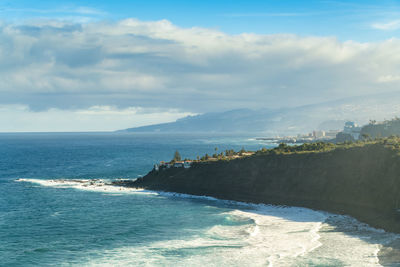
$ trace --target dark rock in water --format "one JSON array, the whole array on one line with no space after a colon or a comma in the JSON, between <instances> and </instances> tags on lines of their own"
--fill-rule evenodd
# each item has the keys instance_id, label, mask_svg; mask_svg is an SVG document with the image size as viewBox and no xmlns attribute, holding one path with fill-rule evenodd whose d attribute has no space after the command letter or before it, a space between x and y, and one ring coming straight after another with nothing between
<instances>
[{"instance_id":1,"label":"dark rock in water","mask_svg":"<svg viewBox=\"0 0 400 267\"><path fill-rule=\"evenodd\" d=\"M113 181L112 180L111 185L118 186L134 187L135 183L136 180L116 180L118 181Z\"/></svg>"},{"instance_id":2,"label":"dark rock in water","mask_svg":"<svg viewBox=\"0 0 400 267\"><path fill-rule=\"evenodd\" d=\"M341 147L325 152L291 153L267 153L226 161L202 162L194 163L190 169L174 168L158 171L152 171L142 178L135 181L119 181L118 185L156 190L176 192L197 195L205 195L225 199L249 202L307 207L342 214L350 215L372 226L394 232L400 233L400 167L400 158L399 151L388 146L382 142L349 147Z\"/></svg>"}]
</instances>

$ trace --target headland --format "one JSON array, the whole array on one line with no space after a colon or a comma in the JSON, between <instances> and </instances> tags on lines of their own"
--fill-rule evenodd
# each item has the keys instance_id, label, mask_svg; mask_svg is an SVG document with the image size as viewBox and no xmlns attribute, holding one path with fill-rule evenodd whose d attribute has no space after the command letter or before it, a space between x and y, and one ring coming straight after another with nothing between
<instances>
[{"instance_id":1,"label":"headland","mask_svg":"<svg viewBox=\"0 0 400 267\"><path fill-rule=\"evenodd\" d=\"M380 228L391 232L400 233L400 138L392 137L377 140L351 143L334 144L330 143L313 143L296 146L290 146L283 144L276 148L257 151L253 153L247 153L240 157L192 161L190 168L176 167L154 169L145 176L134 181L119 181L114 183L124 186L197 195L204 195L224 199L247 202L305 207L335 213L349 215L376 228Z\"/></svg>"}]
</instances>

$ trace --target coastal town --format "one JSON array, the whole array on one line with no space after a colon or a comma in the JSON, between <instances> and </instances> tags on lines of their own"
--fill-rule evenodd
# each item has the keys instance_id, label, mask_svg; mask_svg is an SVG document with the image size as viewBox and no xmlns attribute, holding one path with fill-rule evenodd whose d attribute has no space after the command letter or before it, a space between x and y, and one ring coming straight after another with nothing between
<instances>
[{"instance_id":1,"label":"coastal town","mask_svg":"<svg viewBox=\"0 0 400 267\"><path fill-rule=\"evenodd\" d=\"M270 137L259 137L255 139L260 140L270 143L281 143L296 144L316 142L336 142L337 139L340 142L354 140L358 140L360 135L361 127L356 123L352 121L347 121L344 125L343 130L330 130L326 131L322 130L313 130L312 132L305 134L299 134L296 136L286 136L280 137L282 136Z\"/></svg>"}]
</instances>

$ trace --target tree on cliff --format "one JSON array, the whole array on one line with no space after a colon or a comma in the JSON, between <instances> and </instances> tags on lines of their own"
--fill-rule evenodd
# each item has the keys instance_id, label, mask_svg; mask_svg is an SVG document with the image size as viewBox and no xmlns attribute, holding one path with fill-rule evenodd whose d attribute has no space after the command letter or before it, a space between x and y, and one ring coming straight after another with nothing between
<instances>
[{"instance_id":1,"label":"tree on cliff","mask_svg":"<svg viewBox=\"0 0 400 267\"><path fill-rule=\"evenodd\" d=\"M181 161L181 156L179 152L177 151L175 151L174 156L172 160L172 161L176 162L177 161Z\"/></svg>"},{"instance_id":2,"label":"tree on cliff","mask_svg":"<svg viewBox=\"0 0 400 267\"><path fill-rule=\"evenodd\" d=\"M226 150L225 153L226 156L229 157L234 155L235 153L236 152L232 149L228 150Z\"/></svg>"}]
</instances>

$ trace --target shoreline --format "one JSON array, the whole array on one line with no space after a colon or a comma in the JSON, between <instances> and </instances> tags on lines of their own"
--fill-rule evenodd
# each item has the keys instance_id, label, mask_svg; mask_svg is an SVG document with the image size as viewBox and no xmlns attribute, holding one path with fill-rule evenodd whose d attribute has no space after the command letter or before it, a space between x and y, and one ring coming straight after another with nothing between
<instances>
[{"instance_id":1,"label":"shoreline","mask_svg":"<svg viewBox=\"0 0 400 267\"><path fill-rule=\"evenodd\" d=\"M325 224L337 227L339 227L328 220L328 219L339 216L341 218L347 218L357 221L358 227L365 228L372 232L382 233L390 235L397 235L392 240L381 244L377 244L376 250L374 254L381 266L390 266L400 263L400 234L398 233L388 232L381 228L377 228L359 220L351 215L345 214L333 213L328 211L315 209L307 207L299 206L278 205L274 204L258 203L248 202L226 199L222 199L211 196L203 195L194 195L185 193L157 190L150 190L143 188L138 188L127 185L116 185L113 181L113 186L120 186L137 190L144 190L141 192L155 193L161 196L195 199L215 201L216 202L221 202L225 204L231 204L240 206L244 206L241 210L248 212L252 212L266 216L269 214L264 210L263 212L262 209L267 207L282 208L294 208L310 210L321 214L326 217L322 221L318 223L318 229L314 229L318 240L322 237L318 234ZM323 245L324 244L320 244L306 252L309 253ZM362 239L362 236L355 235L355 237ZM129 182L132 180L127 180L125 181L118 181L121 182ZM255 210L250 210L247 208L252 208Z\"/></svg>"},{"instance_id":2,"label":"shoreline","mask_svg":"<svg viewBox=\"0 0 400 267\"><path fill-rule=\"evenodd\" d=\"M340 231L340 225L335 224L334 219L355 221L358 229L367 229L369 233L375 232L380 235L397 235L392 241L398 243L391 245L391 241L382 243L377 243L377 249L374 255L380 263L389 265L400 262L398 258L400 250L400 235L389 233L381 229L377 229L358 220L353 217L346 215L338 215L330 212L303 207L246 202L226 199L220 199L215 197L204 195L198 195L158 190L151 190L140 188L130 186L126 184L122 185L121 182L129 184L133 180L116 180L111 182L107 182L100 179L94 179L100 183L91 183L91 179L56 179L52 180L30 179L25 179L21 178L13 181L17 182L22 182L35 183L47 187L63 188L67 187L73 189L115 194L124 193L135 193L147 195L155 195L183 199L190 199L211 201L217 204L238 206L234 208L242 212L263 216L277 216L292 221L296 221L301 213L308 210L312 215L310 222L316 225L310 230L310 234L315 236L311 243L316 243L303 253L296 255L300 257L304 254L312 253L325 244L320 241L322 235L326 234L325 229L328 226L338 227ZM277 210L292 210L297 212L289 212L285 218L285 213L280 213L276 214ZM362 235L349 234L350 236L362 240L364 240Z\"/></svg>"},{"instance_id":3,"label":"shoreline","mask_svg":"<svg viewBox=\"0 0 400 267\"><path fill-rule=\"evenodd\" d=\"M256 210L245 210L245 211L257 213L261 211L261 215L269 215L265 213L262 213L261 209L266 207L285 208L294 208L305 209L320 213L326 216L323 221L319 222L319 225L315 232L318 236L317 241L322 237L318 234L325 224L337 227L338 226L328 221L331 217L339 216L342 218L349 218L355 220L362 228L366 227L368 230L376 232L383 233L390 235L397 235L390 241L385 242L387 243L378 244L374 255L378 260L379 264L382 266L395 266L392 264L400 264L400 233L388 232L381 228L377 228L372 226L367 223L363 222L352 216L347 214L342 214L300 206L294 206L280 205L260 203L246 202L227 199L220 199L212 196L202 195L194 195L190 194L166 191L160 191L150 190L143 188L130 187L129 185L113 185L116 186L121 186L138 190L143 190L143 192L154 193L162 196L197 199L214 201L218 202L222 202L226 204L242 205L248 208L253 208ZM309 253L323 245L321 243L306 253ZM355 236L358 238L362 238L362 236Z\"/></svg>"},{"instance_id":4,"label":"shoreline","mask_svg":"<svg viewBox=\"0 0 400 267\"><path fill-rule=\"evenodd\" d=\"M118 181L118 183L112 183L113 186L119 186L139 190L143 192L154 193L167 196L176 196L185 198L202 199L206 199L216 201L222 201L233 204L238 204L252 206L264 205L264 206L287 207L304 208L319 212L342 216L347 216L353 218L362 223L374 229L383 231L394 234L399 234L400 236L400 231L391 231L392 227L380 227L371 223L369 223L365 216L362 216L362 219L356 215L344 212L340 208L330 209L324 209L317 206L302 205L298 205L294 202L265 202L253 201L245 199L236 199L221 197L213 195L201 194L197 194L182 192L171 191L167 191L160 189L151 189L144 187L137 187L129 184L135 183L136 179L132 181L128 181L128 184L125 185L126 181ZM368 216L374 223L376 217L382 219L382 214L374 212ZM388 225L391 225L391 219L390 221Z\"/></svg>"},{"instance_id":5,"label":"shoreline","mask_svg":"<svg viewBox=\"0 0 400 267\"><path fill-rule=\"evenodd\" d=\"M228 204L241 205L249 207L266 207L270 206L274 207L291 208L296 208L307 209L329 215L344 216L353 218L359 222L359 223L364 224L368 227L377 231L383 231L387 233L395 234L400 236L400 233L388 231L383 228L375 227L365 222L359 220L355 217L349 214L343 213L334 212L320 209L312 208L304 206L280 204L267 203L257 202L252 202L241 200L228 199L224 198L219 198L214 196L206 195L198 195L171 191L155 190L133 186L131 183L133 183L137 180L120 180L118 181L114 181L110 184L105 184L117 187L122 187L137 190L141 192L150 193L154 193L163 196L184 198L197 199L209 200L214 201L219 201Z\"/></svg>"}]
</instances>

